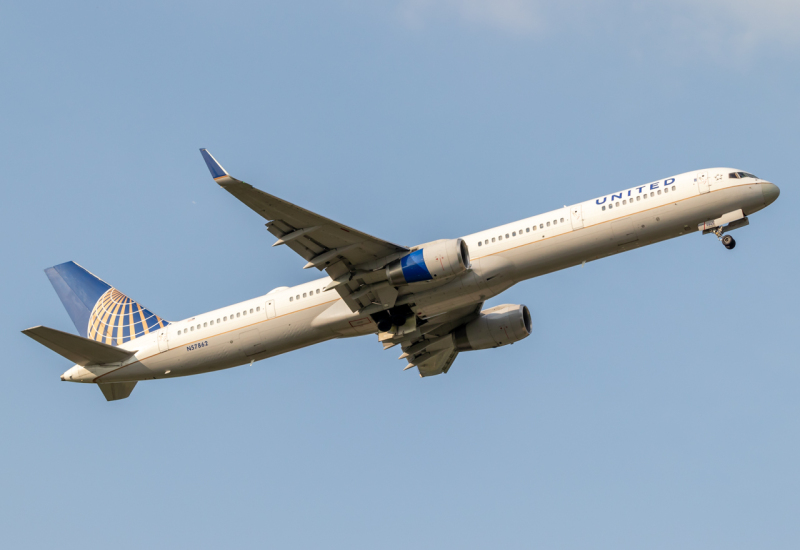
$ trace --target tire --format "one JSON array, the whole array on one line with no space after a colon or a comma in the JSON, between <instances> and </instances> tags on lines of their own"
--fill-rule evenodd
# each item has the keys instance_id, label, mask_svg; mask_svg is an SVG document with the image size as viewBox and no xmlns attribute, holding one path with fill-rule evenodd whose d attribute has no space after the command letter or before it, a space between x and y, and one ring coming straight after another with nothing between
<instances>
[{"instance_id":1,"label":"tire","mask_svg":"<svg viewBox=\"0 0 800 550\"><path fill-rule=\"evenodd\" d=\"M735 240L729 235L727 235L722 238L722 244L729 250L734 248L736 244Z\"/></svg>"},{"instance_id":2,"label":"tire","mask_svg":"<svg viewBox=\"0 0 800 550\"><path fill-rule=\"evenodd\" d=\"M406 323L406 318L402 316L396 315L392 315L391 320L392 324L396 326L401 326Z\"/></svg>"}]
</instances>

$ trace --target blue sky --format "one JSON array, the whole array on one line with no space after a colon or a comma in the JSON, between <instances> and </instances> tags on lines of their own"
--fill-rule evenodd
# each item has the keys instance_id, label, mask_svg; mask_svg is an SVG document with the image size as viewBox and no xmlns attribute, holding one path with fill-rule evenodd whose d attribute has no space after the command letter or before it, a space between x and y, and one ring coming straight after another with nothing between
<instances>
[{"instance_id":1,"label":"blue sky","mask_svg":"<svg viewBox=\"0 0 800 550\"><path fill-rule=\"evenodd\" d=\"M800 540L800 460L795 227L800 80L800 6L787 1L549 2L462 0L351 2L259 3L254 2L18 3L2 7L0 135L6 196L0 204L4 276L0 338L7 354L0 396L0 543L15 548L267 547L332 548L796 548ZM97 388L59 382L67 362L18 332L34 324L75 331L42 269L72 259L167 319L176 320L315 277L286 247L274 249L260 219L213 184L197 148L206 146L232 174L276 195L385 239L404 244L454 237L703 166L735 166L779 184L782 197L737 233L734 252L696 234L522 283L489 304L526 303L534 314L534 335L511 347L462 354L448 375L421 380L372 337L331 342L245 367L196 377L139 384L129 400L107 404Z\"/></svg>"}]
</instances>

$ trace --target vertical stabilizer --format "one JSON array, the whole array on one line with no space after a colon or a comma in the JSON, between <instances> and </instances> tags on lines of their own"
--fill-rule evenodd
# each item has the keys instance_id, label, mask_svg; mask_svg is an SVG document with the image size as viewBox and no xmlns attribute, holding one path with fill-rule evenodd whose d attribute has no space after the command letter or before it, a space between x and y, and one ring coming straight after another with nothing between
<instances>
[{"instance_id":1,"label":"vertical stabilizer","mask_svg":"<svg viewBox=\"0 0 800 550\"><path fill-rule=\"evenodd\" d=\"M118 345L164 327L170 324L159 317L74 262L67 262L44 270L81 336L112 345Z\"/></svg>"}]
</instances>

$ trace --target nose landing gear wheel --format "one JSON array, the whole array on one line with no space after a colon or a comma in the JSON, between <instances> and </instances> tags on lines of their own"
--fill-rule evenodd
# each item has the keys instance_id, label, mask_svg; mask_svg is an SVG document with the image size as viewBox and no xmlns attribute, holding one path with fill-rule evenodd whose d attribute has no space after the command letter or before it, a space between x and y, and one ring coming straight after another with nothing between
<instances>
[{"instance_id":1,"label":"nose landing gear wheel","mask_svg":"<svg viewBox=\"0 0 800 550\"><path fill-rule=\"evenodd\" d=\"M734 248L736 245L736 241L729 235L727 235L722 238L722 243L725 248L730 250Z\"/></svg>"}]
</instances>

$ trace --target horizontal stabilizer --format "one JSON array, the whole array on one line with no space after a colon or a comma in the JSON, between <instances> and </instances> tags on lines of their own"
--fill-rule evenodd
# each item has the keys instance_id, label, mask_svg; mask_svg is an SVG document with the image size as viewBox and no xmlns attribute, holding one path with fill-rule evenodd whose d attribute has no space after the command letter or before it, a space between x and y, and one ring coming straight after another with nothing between
<instances>
[{"instance_id":1,"label":"horizontal stabilizer","mask_svg":"<svg viewBox=\"0 0 800 550\"><path fill-rule=\"evenodd\" d=\"M103 364L121 362L135 354L137 350L126 350L83 337L42 326L38 326L21 331L26 335L80 366L91 364Z\"/></svg>"},{"instance_id":2,"label":"horizontal stabilizer","mask_svg":"<svg viewBox=\"0 0 800 550\"><path fill-rule=\"evenodd\" d=\"M124 382L102 383L98 384L107 401L111 401L123 399L129 397L137 383L135 380L131 382Z\"/></svg>"}]
</instances>

